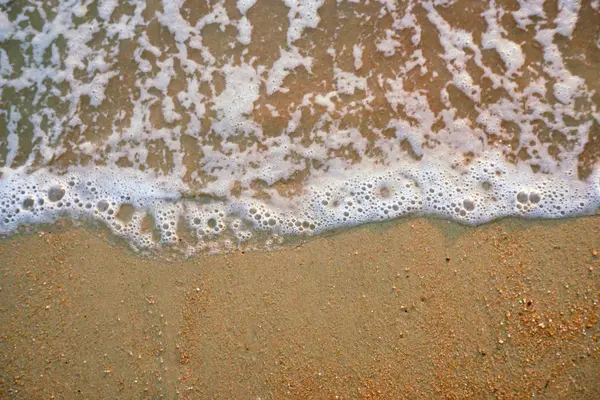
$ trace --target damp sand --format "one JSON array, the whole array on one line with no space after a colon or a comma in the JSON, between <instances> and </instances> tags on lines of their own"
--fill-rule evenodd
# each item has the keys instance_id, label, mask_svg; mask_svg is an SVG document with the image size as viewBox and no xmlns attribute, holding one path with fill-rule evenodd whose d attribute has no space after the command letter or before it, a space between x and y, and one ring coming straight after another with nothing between
<instances>
[{"instance_id":1,"label":"damp sand","mask_svg":"<svg viewBox=\"0 0 600 400\"><path fill-rule=\"evenodd\" d=\"M200 256L181 262L166 262L137 255L101 231L80 227L48 227L0 241L0 398L54 398L309 399L495 398L600 399L599 305L600 295L600 217L549 221L506 220L474 228L434 219L411 219L366 226L312 239L285 250Z\"/></svg>"}]
</instances>

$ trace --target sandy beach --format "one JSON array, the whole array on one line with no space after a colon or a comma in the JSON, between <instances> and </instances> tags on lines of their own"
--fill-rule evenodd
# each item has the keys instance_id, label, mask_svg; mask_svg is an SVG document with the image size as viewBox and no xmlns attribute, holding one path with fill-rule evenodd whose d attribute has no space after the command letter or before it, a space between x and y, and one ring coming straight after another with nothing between
<instances>
[{"instance_id":1,"label":"sandy beach","mask_svg":"<svg viewBox=\"0 0 600 400\"><path fill-rule=\"evenodd\" d=\"M599 400L600 393L600 0L483 1L449 0L308 1L192 0L0 0L0 400L7 399L552 399Z\"/></svg>"},{"instance_id":2,"label":"sandy beach","mask_svg":"<svg viewBox=\"0 0 600 400\"><path fill-rule=\"evenodd\" d=\"M97 229L55 226L0 241L0 397L22 399L79 398L86 399L131 398L200 399L433 399L491 398L596 399L600 397L599 307L600 293L600 217L549 221L506 220L474 228L434 219L405 219L386 224L374 224L311 239L292 248L269 252L252 252L201 256L177 263L144 258Z\"/></svg>"}]
</instances>

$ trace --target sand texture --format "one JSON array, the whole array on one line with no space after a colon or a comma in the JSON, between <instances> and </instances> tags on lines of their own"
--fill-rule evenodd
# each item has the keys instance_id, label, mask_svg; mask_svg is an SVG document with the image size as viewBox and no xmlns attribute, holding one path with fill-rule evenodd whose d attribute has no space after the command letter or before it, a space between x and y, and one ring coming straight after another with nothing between
<instances>
[{"instance_id":1,"label":"sand texture","mask_svg":"<svg viewBox=\"0 0 600 400\"><path fill-rule=\"evenodd\" d=\"M599 305L600 295L600 217L556 221L507 220L472 229L432 219L404 220L382 225L372 225L311 240L281 251L199 256L182 262L167 262L135 255L123 243L115 243L98 230L54 227L0 241L0 398L135 399L344 399L487 398L600 399Z\"/></svg>"}]
</instances>

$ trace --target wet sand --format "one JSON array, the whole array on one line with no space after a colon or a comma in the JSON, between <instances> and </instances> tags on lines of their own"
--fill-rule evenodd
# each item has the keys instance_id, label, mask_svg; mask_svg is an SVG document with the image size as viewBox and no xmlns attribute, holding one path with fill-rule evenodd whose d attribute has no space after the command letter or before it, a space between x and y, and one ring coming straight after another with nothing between
<instances>
[{"instance_id":1,"label":"wet sand","mask_svg":"<svg viewBox=\"0 0 600 400\"><path fill-rule=\"evenodd\" d=\"M505 220L474 229L432 219L403 220L381 225L371 225L314 239L290 249L197 257L183 262L166 262L139 256L101 232L87 228L50 228L0 241L0 398L37 399L61 398L304 399L501 398L600 399L599 305L600 295L600 217L556 221Z\"/></svg>"}]
</instances>

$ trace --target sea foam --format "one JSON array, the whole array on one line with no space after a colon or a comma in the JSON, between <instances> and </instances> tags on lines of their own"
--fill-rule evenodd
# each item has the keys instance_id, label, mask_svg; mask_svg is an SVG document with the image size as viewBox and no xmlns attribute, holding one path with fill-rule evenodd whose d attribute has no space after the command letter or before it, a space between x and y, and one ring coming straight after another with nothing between
<instances>
[{"instance_id":1,"label":"sea foam","mask_svg":"<svg viewBox=\"0 0 600 400\"><path fill-rule=\"evenodd\" d=\"M596 40L577 30L584 19L600 18L600 8L574 1L558 1L553 16L540 1L519 1L518 11L497 0L465 16L455 12L465 5L455 1L409 1L401 8L391 1L367 2L284 1L280 4L254 1L216 2L198 8L183 1L165 0L161 3L67 0L52 9L34 2L25 7L0 3L0 84L2 132L0 146L0 233L9 235L21 226L53 221L63 217L101 221L137 248L158 248L167 243L184 247L186 252L229 250L250 243L271 246L287 235L311 235L336 228L412 215L430 215L475 225L501 217L556 218L592 214L600 207L598 69L592 58L572 56L564 41L586 45L589 53L600 54Z\"/></svg>"}]
</instances>

